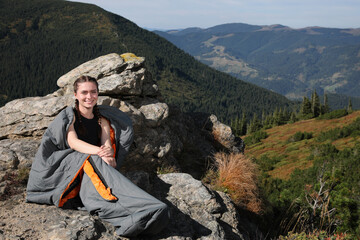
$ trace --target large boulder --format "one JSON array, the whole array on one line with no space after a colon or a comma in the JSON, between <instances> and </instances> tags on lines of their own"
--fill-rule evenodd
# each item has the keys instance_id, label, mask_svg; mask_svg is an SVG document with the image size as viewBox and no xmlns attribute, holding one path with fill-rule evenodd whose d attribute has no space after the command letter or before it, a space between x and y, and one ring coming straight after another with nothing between
<instances>
[{"instance_id":1,"label":"large boulder","mask_svg":"<svg viewBox=\"0 0 360 240\"><path fill-rule=\"evenodd\" d=\"M239 233L239 217L229 197L225 194L218 192L211 191L198 180L195 179L188 174L182 173L173 173L161 175L153 187L157 189L157 196L169 205L172 219L162 237L176 236L180 239L247 239L247 236Z\"/></svg>"},{"instance_id":2,"label":"large boulder","mask_svg":"<svg viewBox=\"0 0 360 240\"><path fill-rule=\"evenodd\" d=\"M234 137L229 127L219 122L214 115L203 120L212 124L210 128L204 127L203 123L199 124L197 118L183 113L178 109L163 102L156 84L145 67L145 59L128 53L120 55L113 53L94 59L79 66L58 79L59 90L46 96L18 99L8 103L0 109L1 120L0 128L0 238L11 239L116 239L112 226L85 212L59 209L52 206L29 204L24 203L25 188L17 184L24 179L24 173L29 170L40 142L40 138L50 123L63 108L74 104L72 84L81 75L90 75L99 81L100 94L98 104L113 106L121 110L131 118L135 132L134 141L122 170L133 182L168 204L172 214L172 220L167 229L154 239L243 239L244 235L239 232L239 217L227 194L211 191L195 178L200 178L210 157L220 148L234 148ZM174 171L191 173L166 174L156 177L156 171L165 165ZM16 194L10 200L6 194ZM21 181L15 177L21 175Z\"/></svg>"},{"instance_id":3,"label":"large boulder","mask_svg":"<svg viewBox=\"0 0 360 240\"><path fill-rule=\"evenodd\" d=\"M146 190L153 189L150 193L166 203L170 207L171 220L167 226L159 235L151 237L147 235L146 239L152 240L159 239L167 240L174 239L184 240L197 239L249 239L247 235L240 233L239 228L240 217L237 213L233 204L227 195L223 193L211 191L200 182L192 177L188 174L180 173L174 173L161 175L150 184L148 174L139 172L126 175L134 182ZM90 215L86 211L70 210L61 209L54 206L24 203L24 193L11 198L11 201L6 201L0 202L0 239L44 239L56 239L60 240L77 239L102 239L115 240L120 238L116 235L112 226L96 216Z\"/></svg>"}]
</instances>

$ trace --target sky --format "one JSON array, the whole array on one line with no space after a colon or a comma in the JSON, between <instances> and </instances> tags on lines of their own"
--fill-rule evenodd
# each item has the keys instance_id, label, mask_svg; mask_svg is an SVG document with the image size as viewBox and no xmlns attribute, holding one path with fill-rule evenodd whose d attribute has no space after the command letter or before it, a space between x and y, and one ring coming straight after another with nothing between
<instances>
[{"instance_id":1,"label":"sky","mask_svg":"<svg viewBox=\"0 0 360 240\"><path fill-rule=\"evenodd\" d=\"M245 23L255 25L266 25L281 24L293 28L300 28L316 26L322 27L341 28L360 28L360 0L71 0L75 2L81 2L94 4L106 10L126 18L143 28L164 30L179 29L194 27L206 28L227 23Z\"/></svg>"}]
</instances>

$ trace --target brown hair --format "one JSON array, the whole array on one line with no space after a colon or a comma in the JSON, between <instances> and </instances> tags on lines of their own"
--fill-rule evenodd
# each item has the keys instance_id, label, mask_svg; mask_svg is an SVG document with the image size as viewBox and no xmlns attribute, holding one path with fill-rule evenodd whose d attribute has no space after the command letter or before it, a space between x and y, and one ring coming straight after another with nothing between
<instances>
[{"instance_id":1,"label":"brown hair","mask_svg":"<svg viewBox=\"0 0 360 240\"><path fill-rule=\"evenodd\" d=\"M96 79L90 76L83 75L78 78L75 81L73 85L74 93L76 93L78 89L78 84L81 83L88 82L92 82L96 85L97 91L98 92L99 92L98 83ZM77 115L77 119L79 120L79 130L81 133L85 133L87 131L86 130L82 123L81 118L79 107L79 102L76 98L75 101L75 107L76 111L75 111ZM93 114L98 118L98 122L100 126L101 124L101 115L98 107L97 104L96 104L93 109ZM98 132L99 139L101 139L101 132L102 131Z\"/></svg>"},{"instance_id":2,"label":"brown hair","mask_svg":"<svg viewBox=\"0 0 360 240\"><path fill-rule=\"evenodd\" d=\"M74 93L76 93L78 89L78 85L79 83L88 82L93 82L96 86L98 92L99 92L98 83L96 79L90 76L83 75L81 76L75 80L75 81L73 85Z\"/></svg>"}]
</instances>

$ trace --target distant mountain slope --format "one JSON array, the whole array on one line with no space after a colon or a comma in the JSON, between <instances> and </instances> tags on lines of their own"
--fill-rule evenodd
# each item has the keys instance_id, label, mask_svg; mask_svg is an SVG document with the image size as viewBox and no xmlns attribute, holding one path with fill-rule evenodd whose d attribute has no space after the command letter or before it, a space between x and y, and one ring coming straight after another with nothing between
<instances>
[{"instance_id":1,"label":"distant mountain slope","mask_svg":"<svg viewBox=\"0 0 360 240\"><path fill-rule=\"evenodd\" d=\"M292 29L283 25L259 26L237 23L221 25L205 29L194 28L177 31L173 30L165 32L155 31L159 35L165 38L203 62L214 68L239 78L277 92L290 98L299 98L308 94L315 89L320 93L326 92L360 97L360 29L336 29L313 27L301 29Z\"/></svg>"},{"instance_id":2,"label":"distant mountain slope","mask_svg":"<svg viewBox=\"0 0 360 240\"><path fill-rule=\"evenodd\" d=\"M312 161L310 161L308 157L313 153L314 149L324 143L316 139L321 133L336 128L341 128L347 126L360 116L360 111L356 111L348 115L340 118L326 120L312 119L299 121L292 124L288 124L272 128L266 130L268 137L259 143L246 147L245 153L250 156L259 159L264 155L269 156L267 157L282 159L268 172L271 176L276 178L287 179L296 168L304 169L312 166ZM342 140L329 140L325 143L330 143L339 149L349 148L359 143L359 136L353 137L352 135ZM313 138L302 141L290 141L288 140L298 132L305 132L312 133Z\"/></svg>"},{"instance_id":3,"label":"distant mountain slope","mask_svg":"<svg viewBox=\"0 0 360 240\"><path fill-rule=\"evenodd\" d=\"M290 107L294 104L284 97L280 95L248 83L236 79L228 75L212 69L196 60L164 39L153 33L140 28L133 23L117 15L108 12L94 5L57 0L0 0L0 84L0 105L15 98L38 95L44 95L57 89L56 81L59 77L80 64L96 57L113 52L121 53L130 52L146 58L148 68L159 85L162 93L168 102L176 105L185 111L202 111L216 114L220 119L228 120L244 112L250 116L254 113L261 114L262 108L269 112L276 107Z\"/></svg>"},{"instance_id":4,"label":"distant mountain slope","mask_svg":"<svg viewBox=\"0 0 360 240\"><path fill-rule=\"evenodd\" d=\"M307 224L315 224L315 229L323 229L323 223L327 222L328 226L332 226L332 231L347 233L349 239L357 239L360 232L360 212L357 207L359 202L360 194L359 182L360 160L360 111L356 111L339 118L323 120L319 119L311 119L266 129L266 138L255 144L248 144L245 148L245 155L252 158L259 166L260 186L267 201L265 215L265 226L268 225L269 235L286 234L289 230L303 232ZM308 200L314 195L314 199L325 202L320 196L327 196L325 209L323 204L319 204L318 209L312 208L312 202ZM326 214L328 221L313 221L317 219L331 208L332 214ZM291 228L284 222L298 226L301 217L306 220L301 223L300 229L295 227ZM312 218L308 217L308 210L316 212L317 217ZM322 187L324 194L318 194ZM301 239L295 236L287 239Z\"/></svg>"}]
</instances>

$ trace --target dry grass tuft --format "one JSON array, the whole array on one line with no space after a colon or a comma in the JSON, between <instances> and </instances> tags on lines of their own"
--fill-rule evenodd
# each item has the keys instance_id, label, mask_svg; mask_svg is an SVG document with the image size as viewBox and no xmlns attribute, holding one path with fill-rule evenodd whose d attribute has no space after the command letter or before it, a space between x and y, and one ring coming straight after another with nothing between
<instances>
[{"instance_id":1,"label":"dry grass tuft","mask_svg":"<svg viewBox=\"0 0 360 240\"><path fill-rule=\"evenodd\" d=\"M259 197L259 191L257 183L257 166L248 158L244 155L239 153L234 153L226 154L228 153L219 152L214 155L215 163L218 169L218 177L216 183L216 185L220 186L227 189L232 199L237 205L257 214L262 213L262 206L261 201Z\"/></svg>"}]
</instances>

